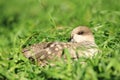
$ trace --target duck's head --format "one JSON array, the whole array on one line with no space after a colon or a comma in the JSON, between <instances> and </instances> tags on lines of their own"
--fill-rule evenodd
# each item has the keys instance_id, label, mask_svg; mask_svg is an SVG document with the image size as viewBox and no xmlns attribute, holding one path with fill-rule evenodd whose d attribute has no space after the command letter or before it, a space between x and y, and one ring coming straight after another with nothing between
<instances>
[{"instance_id":1,"label":"duck's head","mask_svg":"<svg viewBox=\"0 0 120 80\"><path fill-rule=\"evenodd\" d=\"M82 26L78 26L80 27L76 27L76 28L72 30L71 35L70 42L78 42L76 43L85 42L93 42L94 44L94 37L92 32L88 27Z\"/></svg>"}]
</instances>

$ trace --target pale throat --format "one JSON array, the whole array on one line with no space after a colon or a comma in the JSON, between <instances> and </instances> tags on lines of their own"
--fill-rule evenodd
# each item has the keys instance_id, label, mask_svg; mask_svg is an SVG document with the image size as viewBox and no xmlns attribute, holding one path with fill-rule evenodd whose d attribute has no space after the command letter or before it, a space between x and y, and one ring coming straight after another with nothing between
<instances>
[{"instance_id":1,"label":"pale throat","mask_svg":"<svg viewBox=\"0 0 120 80\"><path fill-rule=\"evenodd\" d=\"M73 37L73 41L76 42L83 42L87 41L93 43L94 43L94 37L92 35L88 35L82 36L84 35L77 35L76 33Z\"/></svg>"}]
</instances>

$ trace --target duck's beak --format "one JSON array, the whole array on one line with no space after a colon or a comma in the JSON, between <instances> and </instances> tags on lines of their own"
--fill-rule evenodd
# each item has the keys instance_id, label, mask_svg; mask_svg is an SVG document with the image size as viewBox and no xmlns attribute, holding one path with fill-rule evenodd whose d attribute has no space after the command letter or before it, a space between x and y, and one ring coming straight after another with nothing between
<instances>
[{"instance_id":1,"label":"duck's beak","mask_svg":"<svg viewBox=\"0 0 120 80\"><path fill-rule=\"evenodd\" d=\"M67 41L70 42L74 42L73 38L71 38Z\"/></svg>"}]
</instances>

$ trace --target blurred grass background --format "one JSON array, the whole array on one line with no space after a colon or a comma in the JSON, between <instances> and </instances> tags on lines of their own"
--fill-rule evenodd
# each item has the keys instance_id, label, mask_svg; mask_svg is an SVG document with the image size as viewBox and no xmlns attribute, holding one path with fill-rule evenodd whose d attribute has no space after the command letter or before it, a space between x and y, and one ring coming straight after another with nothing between
<instances>
[{"instance_id":1,"label":"blurred grass background","mask_svg":"<svg viewBox=\"0 0 120 80\"><path fill-rule=\"evenodd\" d=\"M119 6L120 0L65 0L0 0L0 80L120 80L120 4ZM95 36L96 42L102 51L102 53L92 59L81 59L77 61L72 64L68 62L68 64L61 64L61 63L56 67L52 67L48 66L44 68L38 66L33 64L22 55L21 51L22 47L28 46L35 43L47 41L62 41L66 42L69 37L70 33L70 31L75 27L80 25L82 25L89 26L92 30ZM79 64L80 61L86 61L86 65Z\"/></svg>"}]
</instances>

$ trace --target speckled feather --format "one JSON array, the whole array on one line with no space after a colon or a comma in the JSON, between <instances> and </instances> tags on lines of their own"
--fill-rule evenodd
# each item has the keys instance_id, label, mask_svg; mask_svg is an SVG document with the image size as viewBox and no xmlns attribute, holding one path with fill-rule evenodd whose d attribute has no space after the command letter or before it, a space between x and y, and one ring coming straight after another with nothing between
<instances>
[{"instance_id":1,"label":"speckled feather","mask_svg":"<svg viewBox=\"0 0 120 80\"><path fill-rule=\"evenodd\" d=\"M69 43L59 42L48 42L44 43L38 43L40 44L33 45L29 47L24 49L23 51L24 55L28 58L34 58L39 62L46 62L50 60L53 60L57 58L57 59L63 57L65 58L67 56L63 54L63 51L65 48L68 49L69 53L71 57L71 59L76 59L80 57L88 57L92 56L91 57L93 56L95 52L97 52L96 48L97 48L96 44L88 43L90 42L80 43L75 43L67 42ZM91 51L92 49L92 53ZM94 49L94 53L93 51Z\"/></svg>"}]
</instances>

